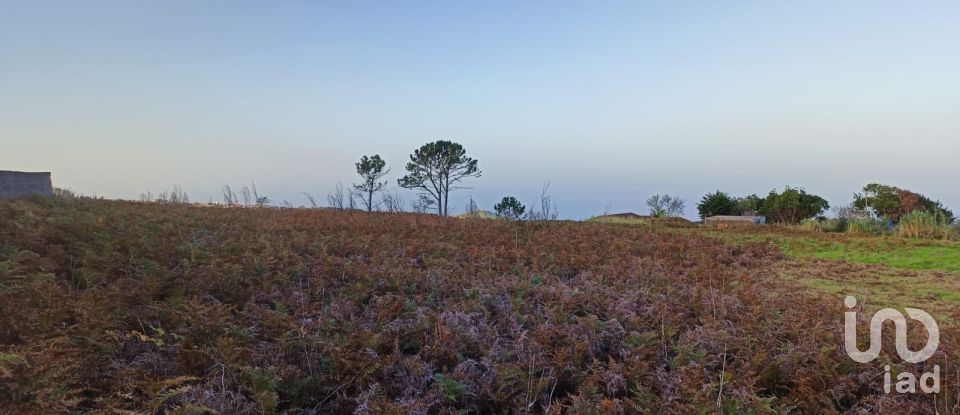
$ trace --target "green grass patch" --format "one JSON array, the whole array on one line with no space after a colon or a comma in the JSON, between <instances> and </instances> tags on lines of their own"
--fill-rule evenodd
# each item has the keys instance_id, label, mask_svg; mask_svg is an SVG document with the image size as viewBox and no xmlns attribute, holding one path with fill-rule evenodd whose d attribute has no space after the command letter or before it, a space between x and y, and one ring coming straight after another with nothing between
<instances>
[{"instance_id":1,"label":"green grass patch","mask_svg":"<svg viewBox=\"0 0 960 415\"><path fill-rule=\"evenodd\" d=\"M931 313L939 322L954 322L955 311L960 305L960 288L929 275L902 275L876 274L858 278L835 279L821 278L806 278L801 272L795 275L791 278L802 285L835 297L839 303L847 295L853 295L871 311L875 311L881 308L893 308L901 310L908 307L919 308Z\"/></svg>"},{"instance_id":2,"label":"green grass patch","mask_svg":"<svg viewBox=\"0 0 960 415\"><path fill-rule=\"evenodd\" d=\"M814 258L828 260L841 260L864 264L877 264L899 269L960 272L960 242L906 239L895 237L857 237L829 235L825 236L787 235L783 234L754 232L746 233L718 232L709 232L709 234L729 240L736 243L769 241L777 245L786 256L793 258Z\"/></svg>"},{"instance_id":3,"label":"green grass patch","mask_svg":"<svg viewBox=\"0 0 960 415\"><path fill-rule=\"evenodd\" d=\"M926 241L919 243L912 241L889 238L852 238L846 241L827 241L803 238L804 239L783 239L778 242L785 255L793 257L810 257L829 260L842 260L866 264L881 264L892 268L918 270L936 270L960 272L960 245L953 243L931 244Z\"/></svg>"}]
</instances>

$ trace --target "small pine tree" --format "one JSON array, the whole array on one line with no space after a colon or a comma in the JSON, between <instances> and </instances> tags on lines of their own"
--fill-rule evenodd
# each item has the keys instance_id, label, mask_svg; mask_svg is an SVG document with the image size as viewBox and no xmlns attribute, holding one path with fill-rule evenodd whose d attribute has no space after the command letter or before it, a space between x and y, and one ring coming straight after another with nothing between
<instances>
[{"instance_id":1,"label":"small pine tree","mask_svg":"<svg viewBox=\"0 0 960 415\"><path fill-rule=\"evenodd\" d=\"M705 218L720 215L731 215L737 213L737 202L727 194L718 190L714 193L705 195L701 201L697 206L698 212L701 218Z\"/></svg>"},{"instance_id":2,"label":"small pine tree","mask_svg":"<svg viewBox=\"0 0 960 415\"><path fill-rule=\"evenodd\" d=\"M515 197L507 196L494 206L495 212L501 217L514 220L521 218L526 209L524 205L519 202Z\"/></svg>"}]
</instances>

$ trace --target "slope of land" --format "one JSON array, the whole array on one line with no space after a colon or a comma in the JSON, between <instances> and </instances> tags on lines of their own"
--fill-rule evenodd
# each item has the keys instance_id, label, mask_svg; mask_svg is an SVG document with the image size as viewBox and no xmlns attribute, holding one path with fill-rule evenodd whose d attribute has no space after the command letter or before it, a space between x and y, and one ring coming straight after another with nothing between
<instances>
[{"instance_id":1,"label":"slope of land","mask_svg":"<svg viewBox=\"0 0 960 415\"><path fill-rule=\"evenodd\" d=\"M808 265L803 258L787 258L769 241L727 240L700 230L597 223L474 221L410 214L381 214L301 209L247 209L42 198L0 202L0 413L290 413L294 414L613 413L873 413L924 413L954 407L956 358L940 353L948 396L884 395L877 380L884 364L893 362L901 370L921 371L920 365L901 365L887 354L870 364L857 365L842 351L842 304L803 276L787 275L789 260ZM941 350L956 350L952 328L942 333Z\"/></svg>"}]
</instances>

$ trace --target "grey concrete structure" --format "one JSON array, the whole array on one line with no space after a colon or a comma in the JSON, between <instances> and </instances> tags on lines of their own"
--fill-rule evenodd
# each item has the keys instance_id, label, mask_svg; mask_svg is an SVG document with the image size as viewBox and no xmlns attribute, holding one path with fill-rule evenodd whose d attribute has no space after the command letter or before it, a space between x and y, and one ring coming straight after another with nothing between
<instances>
[{"instance_id":1,"label":"grey concrete structure","mask_svg":"<svg viewBox=\"0 0 960 415\"><path fill-rule=\"evenodd\" d=\"M5 171L0 170L0 198L16 198L34 195L52 195L53 190L50 172L27 172Z\"/></svg>"}]
</instances>

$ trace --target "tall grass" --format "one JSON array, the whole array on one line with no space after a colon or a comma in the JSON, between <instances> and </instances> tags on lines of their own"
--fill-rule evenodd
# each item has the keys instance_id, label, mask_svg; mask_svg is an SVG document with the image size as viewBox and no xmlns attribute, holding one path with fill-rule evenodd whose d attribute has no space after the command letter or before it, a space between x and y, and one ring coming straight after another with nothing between
<instances>
[{"instance_id":1,"label":"tall grass","mask_svg":"<svg viewBox=\"0 0 960 415\"><path fill-rule=\"evenodd\" d=\"M843 233L848 231L848 218L836 218L832 219L805 219L793 227L805 231L814 232L837 233Z\"/></svg>"},{"instance_id":2,"label":"tall grass","mask_svg":"<svg viewBox=\"0 0 960 415\"><path fill-rule=\"evenodd\" d=\"M939 239L944 240L950 239L956 230L947 221L946 217L940 212L913 211L903 216L895 230L895 234L902 237L911 238Z\"/></svg>"},{"instance_id":3,"label":"tall grass","mask_svg":"<svg viewBox=\"0 0 960 415\"><path fill-rule=\"evenodd\" d=\"M882 235L886 232L885 226L885 222L879 219L871 218L852 218L847 221L846 233L853 235L877 236Z\"/></svg>"},{"instance_id":4,"label":"tall grass","mask_svg":"<svg viewBox=\"0 0 960 415\"><path fill-rule=\"evenodd\" d=\"M823 224L821 221L814 219L805 219L800 222L800 224L796 226L801 230L813 232L823 232L824 230Z\"/></svg>"}]
</instances>

